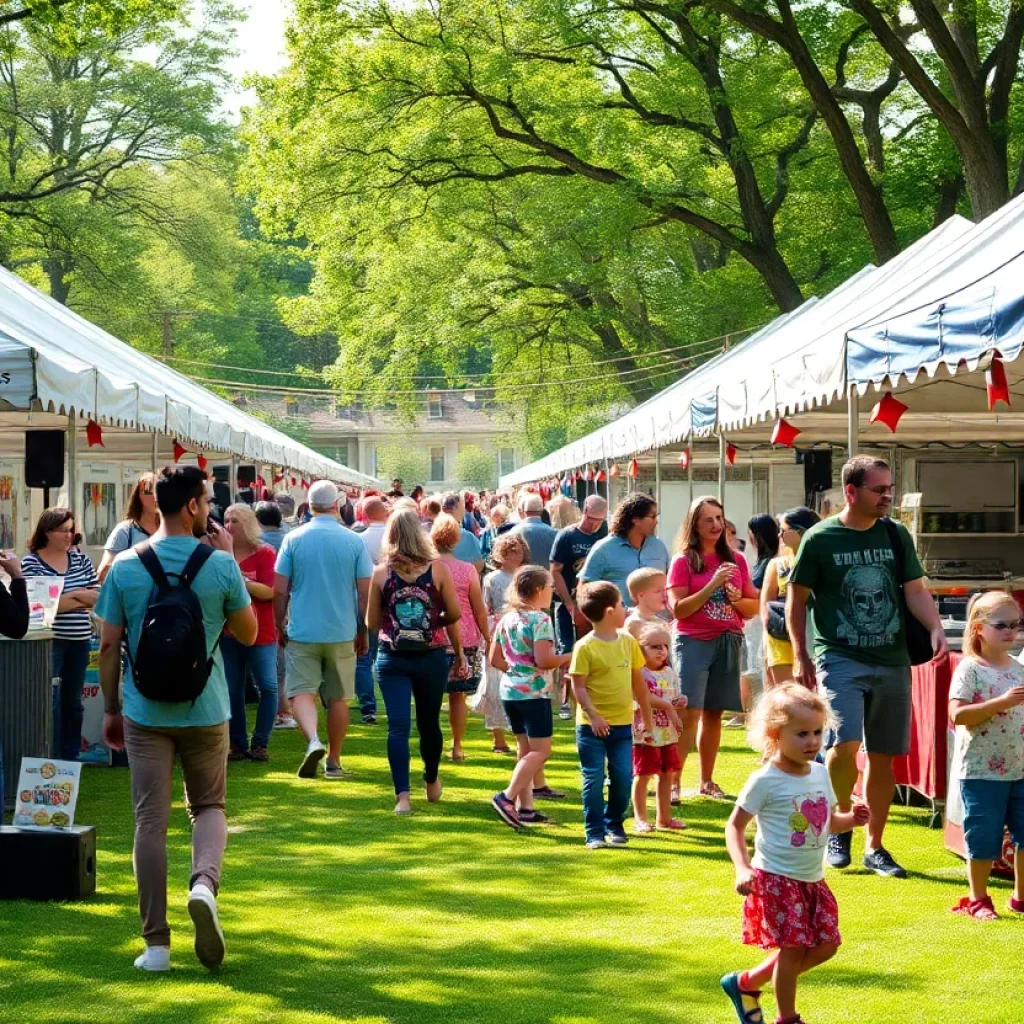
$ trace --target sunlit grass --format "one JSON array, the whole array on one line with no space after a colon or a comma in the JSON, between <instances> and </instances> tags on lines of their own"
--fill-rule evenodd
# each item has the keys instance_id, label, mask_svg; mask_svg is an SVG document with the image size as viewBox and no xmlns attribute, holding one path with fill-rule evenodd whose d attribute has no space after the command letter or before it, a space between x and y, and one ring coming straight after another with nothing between
<instances>
[{"instance_id":1,"label":"sunlit grass","mask_svg":"<svg viewBox=\"0 0 1024 1024\"><path fill-rule=\"evenodd\" d=\"M721 974L757 959L739 943L739 905L721 835L730 805L694 800L682 809L690 831L634 840L626 850L584 850L577 767L568 725L560 723L549 780L571 796L560 804L544 804L559 824L516 834L496 820L487 800L507 779L512 760L490 753L490 740L474 722L467 764L443 766L444 800L435 807L415 793L416 815L395 818L384 750L385 726L354 728L343 759L353 778L333 783L296 779L301 743L295 732L274 733L269 765L229 765L229 845L220 904L230 952L224 969L209 975L195 961L184 903L190 866L189 833L178 786L170 836L170 903L174 969L170 976L144 976L130 966L141 945L131 866L131 817L126 770L86 769L78 819L97 826L99 893L82 904L0 903L0 1020L28 1024L165 1024L180 1021L215 1024L663 1024L726 1024L736 1019L716 984ZM961 867L919 809L897 808L889 845L914 876L903 882L878 879L858 869L829 877L840 902L844 946L835 961L807 978L799 1002L808 1024L915 1024L955 1020L978 1024L1004 1024L1019 1016L1011 985L1024 937L1024 919L986 925L953 917L948 908L965 889ZM756 764L738 732L728 732L719 780L733 793ZM1008 888L997 882L996 906L1002 910Z\"/></svg>"}]
</instances>

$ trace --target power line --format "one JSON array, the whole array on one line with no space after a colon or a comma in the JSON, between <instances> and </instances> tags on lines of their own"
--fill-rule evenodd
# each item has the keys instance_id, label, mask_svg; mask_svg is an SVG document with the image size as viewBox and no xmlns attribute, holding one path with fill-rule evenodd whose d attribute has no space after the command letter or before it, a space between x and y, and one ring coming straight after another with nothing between
<instances>
[{"instance_id":1,"label":"power line","mask_svg":"<svg viewBox=\"0 0 1024 1024\"><path fill-rule=\"evenodd\" d=\"M723 336L649 352L643 352L588 362L587 366L598 366L663 357L670 353L685 352L691 355L700 355L720 350L720 342L749 332L741 331ZM161 361L174 362L189 366L229 370L266 376L306 379L306 375L295 371L279 371L245 367L236 365L202 361L179 356L164 355ZM474 374L428 375L413 375L407 380L427 381L461 379L470 387L475 380L477 387L487 387L486 381L496 377L517 376L534 372L534 368L521 369ZM657 365L668 365L681 360L664 358Z\"/></svg>"}]
</instances>

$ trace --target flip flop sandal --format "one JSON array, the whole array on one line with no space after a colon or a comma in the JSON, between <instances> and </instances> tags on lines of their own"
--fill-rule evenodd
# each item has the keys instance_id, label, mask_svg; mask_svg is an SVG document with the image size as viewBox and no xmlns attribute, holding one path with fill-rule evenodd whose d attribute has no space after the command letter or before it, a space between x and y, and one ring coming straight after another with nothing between
<instances>
[{"instance_id":1,"label":"flip flop sandal","mask_svg":"<svg viewBox=\"0 0 1024 1024\"><path fill-rule=\"evenodd\" d=\"M687 829L687 824L681 820L672 818L668 823L656 825L658 831L681 831Z\"/></svg>"},{"instance_id":2,"label":"flip flop sandal","mask_svg":"<svg viewBox=\"0 0 1024 1024\"><path fill-rule=\"evenodd\" d=\"M764 1024L763 1012L757 1003L760 993L744 992L739 988L739 975L735 972L723 977L720 982L721 988L731 1001L736 1012L738 1021L742 1024ZM744 996L754 1001L754 1005L748 1008L744 1004Z\"/></svg>"},{"instance_id":3,"label":"flip flop sandal","mask_svg":"<svg viewBox=\"0 0 1024 1024\"><path fill-rule=\"evenodd\" d=\"M701 786L700 791L701 795L714 799L721 800L726 799L726 795L719 785L712 781Z\"/></svg>"},{"instance_id":4,"label":"flip flop sandal","mask_svg":"<svg viewBox=\"0 0 1024 1024\"><path fill-rule=\"evenodd\" d=\"M649 834L654 831L654 827L648 821L637 821L634 826L634 833L638 835Z\"/></svg>"},{"instance_id":5,"label":"flip flop sandal","mask_svg":"<svg viewBox=\"0 0 1024 1024\"><path fill-rule=\"evenodd\" d=\"M984 921L991 921L998 920L998 915L995 911L990 896L977 900L973 900L969 897L963 897L955 906L951 908L952 912Z\"/></svg>"},{"instance_id":6,"label":"flip flop sandal","mask_svg":"<svg viewBox=\"0 0 1024 1024\"><path fill-rule=\"evenodd\" d=\"M449 756L451 761L457 763L466 762L466 755L464 752L457 754L453 751Z\"/></svg>"}]
</instances>

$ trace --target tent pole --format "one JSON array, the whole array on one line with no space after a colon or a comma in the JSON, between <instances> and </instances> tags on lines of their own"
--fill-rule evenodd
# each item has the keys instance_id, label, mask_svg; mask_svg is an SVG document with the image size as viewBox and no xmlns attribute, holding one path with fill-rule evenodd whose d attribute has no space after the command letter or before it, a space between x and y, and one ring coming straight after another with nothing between
<instances>
[{"instance_id":1,"label":"tent pole","mask_svg":"<svg viewBox=\"0 0 1024 1024\"><path fill-rule=\"evenodd\" d=\"M152 433L152 471L155 476L159 471L159 432L155 429Z\"/></svg>"},{"instance_id":2,"label":"tent pole","mask_svg":"<svg viewBox=\"0 0 1024 1024\"><path fill-rule=\"evenodd\" d=\"M229 462L229 479L228 483L229 487L230 503L234 502L237 489L236 470L236 456L232 452Z\"/></svg>"},{"instance_id":3,"label":"tent pole","mask_svg":"<svg viewBox=\"0 0 1024 1024\"><path fill-rule=\"evenodd\" d=\"M755 478L755 464L753 455L752 454L750 468L750 481L751 503L752 514L758 514L757 503L757 496Z\"/></svg>"},{"instance_id":4,"label":"tent pole","mask_svg":"<svg viewBox=\"0 0 1024 1024\"><path fill-rule=\"evenodd\" d=\"M847 398L848 402L848 445L848 459L855 457L858 451L859 431L859 416L858 397L856 385L851 383L848 388Z\"/></svg>"},{"instance_id":5,"label":"tent pole","mask_svg":"<svg viewBox=\"0 0 1024 1024\"><path fill-rule=\"evenodd\" d=\"M688 487L688 508L692 503L694 498L693 481L693 465L695 457L695 447L693 441L692 434L687 440L690 454L689 455L687 471Z\"/></svg>"},{"instance_id":6,"label":"tent pole","mask_svg":"<svg viewBox=\"0 0 1024 1024\"><path fill-rule=\"evenodd\" d=\"M661 491L661 474L660 447L656 446L655 449L655 499L660 511L662 498Z\"/></svg>"},{"instance_id":7,"label":"tent pole","mask_svg":"<svg viewBox=\"0 0 1024 1024\"><path fill-rule=\"evenodd\" d=\"M724 433L719 433L718 438L719 445L718 460L718 495L719 501L724 509L725 501L726 454L726 439Z\"/></svg>"},{"instance_id":8,"label":"tent pole","mask_svg":"<svg viewBox=\"0 0 1024 1024\"><path fill-rule=\"evenodd\" d=\"M73 515L76 527L81 533L82 522L79 515L78 475L77 444L77 430L76 413L73 411L69 413L66 431L66 451L67 473L68 507Z\"/></svg>"}]
</instances>

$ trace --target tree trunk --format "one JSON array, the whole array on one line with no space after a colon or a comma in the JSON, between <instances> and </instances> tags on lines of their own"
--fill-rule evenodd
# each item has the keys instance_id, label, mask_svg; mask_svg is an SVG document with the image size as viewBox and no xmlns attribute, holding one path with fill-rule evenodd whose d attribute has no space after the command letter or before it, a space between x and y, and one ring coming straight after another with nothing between
<instances>
[{"instance_id":1,"label":"tree trunk","mask_svg":"<svg viewBox=\"0 0 1024 1024\"><path fill-rule=\"evenodd\" d=\"M67 279L69 269L60 258L54 257L43 260L43 268L48 277L51 297L66 306L71 284Z\"/></svg>"}]
</instances>

